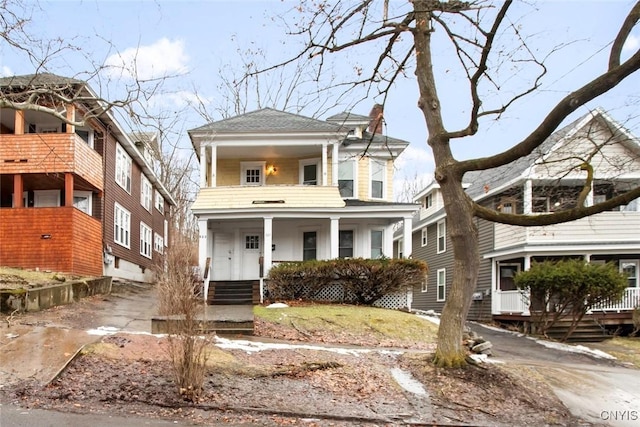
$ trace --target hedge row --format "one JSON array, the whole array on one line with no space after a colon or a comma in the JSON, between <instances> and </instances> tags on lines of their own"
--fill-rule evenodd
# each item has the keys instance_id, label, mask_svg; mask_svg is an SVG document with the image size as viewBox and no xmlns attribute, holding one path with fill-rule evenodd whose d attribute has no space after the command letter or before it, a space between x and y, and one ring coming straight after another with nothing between
<instances>
[{"instance_id":1,"label":"hedge row","mask_svg":"<svg viewBox=\"0 0 640 427\"><path fill-rule=\"evenodd\" d=\"M424 261L409 259L369 259L355 258L353 259L338 259L323 261L315 260L311 261L283 263L272 268L268 274L267 298L271 300L292 300L296 299L311 300L317 300L319 294L329 286L341 285L344 296L343 302L355 304L370 305L385 295L405 291L425 281L428 268Z\"/></svg>"}]
</instances>

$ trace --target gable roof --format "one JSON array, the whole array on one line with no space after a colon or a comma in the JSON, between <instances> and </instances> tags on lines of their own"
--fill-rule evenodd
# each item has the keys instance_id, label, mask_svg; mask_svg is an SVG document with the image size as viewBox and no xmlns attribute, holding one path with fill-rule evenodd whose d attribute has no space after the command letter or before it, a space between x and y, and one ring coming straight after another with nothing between
<instances>
[{"instance_id":1,"label":"gable roof","mask_svg":"<svg viewBox=\"0 0 640 427\"><path fill-rule=\"evenodd\" d=\"M189 134L194 133L208 132L223 133L264 133L297 132L339 132L342 128L336 124L299 115L269 108L262 109L214 122L205 125L188 131Z\"/></svg>"},{"instance_id":2,"label":"gable roof","mask_svg":"<svg viewBox=\"0 0 640 427\"><path fill-rule=\"evenodd\" d=\"M39 87L42 86L65 85L86 85L86 82L82 80L60 76L50 73L42 73L38 74L33 74L17 76L0 77L0 87L17 88L21 88L29 86Z\"/></svg>"}]
</instances>

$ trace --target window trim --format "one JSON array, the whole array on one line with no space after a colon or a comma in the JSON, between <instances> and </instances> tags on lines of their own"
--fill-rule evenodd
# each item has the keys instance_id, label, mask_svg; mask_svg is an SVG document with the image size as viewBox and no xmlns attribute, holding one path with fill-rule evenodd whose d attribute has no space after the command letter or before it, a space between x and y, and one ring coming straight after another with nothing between
<instances>
[{"instance_id":1,"label":"window trim","mask_svg":"<svg viewBox=\"0 0 640 427\"><path fill-rule=\"evenodd\" d=\"M266 166L266 161L252 161L246 162L242 161L240 165L240 186L264 186L265 182L266 172L265 174ZM260 173L259 179L261 180L257 183L246 183L246 171L250 169L259 169Z\"/></svg>"},{"instance_id":2,"label":"window trim","mask_svg":"<svg viewBox=\"0 0 640 427\"><path fill-rule=\"evenodd\" d=\"M313 185L318 186L322 185L322 174L321 159L317 158L313 158L311 159L307 159L299 160L299 185ZM315 165L316 167L316 184L304 184L304 166Z\"/></svg>"},{"instance_id":3,"label":"window trim","mask_svg":"<svg viewBox=\"0 0 640 427\"><path fill-rule=\"evenodd\" d=\"M446 268L442 268L437 270L436 275L436 287L437 285L436 300L438 302L442 302L446 301ZM440 289L442 289L442 298L440 298ZM442 276L443 280L441 283L440 278L441 277L440 273L442 273Z\"/></svg>"},{"instance_id":4,"label":"window trim","mask_svg":"<svg viewBox=\"0 0 640 427\"><path fill-rule=\"evenodd\" d=\"M369 195L371 199L381 200L385 200L387 195L386 187L387 181L387 164L386 160L382 160L370 158L369 167ZM376 164L382 166L382 192L381 197L374 197L373 192L373 165Z\"/></svg>"},{"instance_id":5,"label":"window trim","mask_svg":"<svg viewBox=\"0 0 640 427\"><path fill-rule=\"evenodd\" d=\"M426 247L428 244L428 226L427 228L426 226L421 229L421 247Z\"/></svg>"},{"instance_id":6,"label":"window trim","mask_svg":"<svg viewBox=\"0 0 640 427\"><path fill-rule=\"evenodd\" d=\"M124 208L123 206L116 202L114 205L114 234L113 239L115 243L130 250L131 240L131 212ZM127 220L127 229L125 230L124 224L119 224L119 218L118 211L122 211L123 214L126 214ZM122 235L126 230L126 242L119 239L119 235L118 230L119 226L123 231Z\"/></svg>"},{"instance_id":7,"label":"window trim","mask_svg":"<svg viewBox=\"0 0 640 427\"><path fill-rule=\"evenodd\" d=\"M75 208L85 213L90 216L92 216L93 193L91 191L75 190L74 191L74 202L73 204ZM88 207L87 211L85 211L76 206L76 202L75 199L77 198L86 198L88 202L87 207Z\"/></svg>"},{"instance_id":8,"label":"window trim","mask_svg":"<svg viewBox=\"0 0 640 427\"><path fill-rule=\"evenodd\" d=\"M141 194L140 198L140 202L143 207L149 212L151 211L151 208L153 196L153 191L151 183L147 177L141 171L140 190Z\"/></svg>"},{"instance_id":9,"label":"window trim","mask_svg":"<svg viewBox=\"0 0 640 427\"><path fill-rule=\"evenodd\" d=\"M425 277L421 284L421 292L424 293L428 292L428 278L426 275Z\"/></svg>"},{"instance_id":10,"label":"window trim","mask_svg":"<svg viewBox=\"0 0 640 427\"><path fill-rule=\"evenodd\" d=\"M157 210L163 214L164 214L164 205L165 201L163 196L162 196L158 190L154 190L154 194L155 200L154 205L156 209Z\"/></svg>"},{"instance_id":11,"label":"window trim","mask_svg":"<svg viewBox=\"0 0 640 427\"><path fill-rule=\"evenodd\" d=\"M153 250L161 254L165 253L164 252L164 239L159 233L155 232L154 233L154 245Z\"/></svg>"},{"instance_id":12,"label":"window trim","mask_svg":"<svg viewBox=\"0 0 640 427\"><path fill-rule=\"evenodd\" d=\"M303 261L310 260L314 260L318 259L318 240L319 232L316 230L303 230L302 233L302 259ZM313 258L305 258L305 251L308 250L312 250L311 248L305 248L305 234L307 234L308 233L314 233L315 235L315 248L314 246L313 250L315 253L315 257Z\"/></svg>"},{"instance_id":13,"label":"window trim","mask_svg":"<svg viewBox=\"0 0 640 427\"><path fill-rule=\"evenodd\" d=\"M638 259L620 259L619 262L619 272L624 273L623 267L623 263L630 263L635 265L636 274L635 277L635 288L636 288L640 287L640 260Z\"/></svg>"},{"instance_id":14,"label":"window trim","mask_svg":"<svg viewBox=\"0 0 640 427\"><path fill-rule=\"evenodd\" d=\"M437 228L437 246L436 250L437 254L440 254L446 252L446 219L441 219L443 220L438 221L436 226ZM441 224L443 227L443 231L441 234ZM442 240L442 247L441 244L441 238Z\"/></svg>"},{"instance_id":15,"label":"window trim","mask_svg":"<svg viewBox=\"0 0 640 427\"><path fill-rule=\"evenodd\" d=\"M339 160L338 167L338 181L336 184L340 190L340 166L350 164L351 166L352 177L351 180L353 184L353 191L351 196L344 196L341 194L342 199L357 199L358 195L358 167L357 169L358 164L356 159L351 158L347 159ZM349 181L344 179L341 181Z\"/></svg>"},{"instance_id":16,"label":"window trim","mask_svg":"<svg viewBox=\"0 0 640 427\"><path fill-rule=\"evenodd\" d=\"M141 221L140 224L140 255L152 260L153 248L153 232L151 228L145 223Z\"/></svg>"},{"instance_id":17,"label":"window trim","mask_svg":"<svg viewBox=\"0 0 640 427\"><path fill-rule=\"evenodd\" d=\"M385 246L385 231L384 229L376 228L371 228L369 234L370 259L377 259L384 258L385 256L384 250ZM376 258L373 257L373 234L374 232L379 232L381 235L381 239L380 254L381 255Z\"/></svg>"},{"instance_id":18,"label":"window trim","mask_svg":"<svg viewBox=\"0 0 640 427\"><path fill-rule=\"evenodd\" d=\"M355 245L356 234L354 229L340 229L338 233L338 258L354 258L356 253L355 249L356 243ZM340 246L340 233L342 233L343 232L351 232L352 234L351 256L346 257L340 256L340 249L343 248L349 248L345 246L343 247Z\"/></svg>"},{"instance_id":19,"label":"window trim","mask_svg":"<svg viewBox=\"0 0 640 427\"><path fill-rule=\"evenodd\" d=\"M128 153L124 149L119 143L116 144L115 179L116 183L128 193L131 194L131 189L132 185L131 181L132 169L132 160ZM120 181L121 177L125 181L123 182ZM125 163L123 166L121 162Z\"/></svg>"}]
</instances>

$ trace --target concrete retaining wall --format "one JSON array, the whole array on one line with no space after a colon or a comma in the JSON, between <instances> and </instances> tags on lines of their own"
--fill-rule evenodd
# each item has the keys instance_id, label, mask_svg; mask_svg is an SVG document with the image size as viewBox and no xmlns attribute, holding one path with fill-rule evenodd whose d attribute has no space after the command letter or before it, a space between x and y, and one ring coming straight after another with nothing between
<instances>
[{"instance_id":1,"label":"concrete retaining wall","mask_svg":"<svg viewBox=\"0 0 640 427\"><path fill-rule=\"evenodd\" d=\"M37 311L60 305L69 304L88 296L102 294L110 294L112 285L112 278L110 276L81 281L73 281L30 289L0 290L0 312L10 313L16 310L23 312L26 311Z\"/></svg>"}]
</instances>

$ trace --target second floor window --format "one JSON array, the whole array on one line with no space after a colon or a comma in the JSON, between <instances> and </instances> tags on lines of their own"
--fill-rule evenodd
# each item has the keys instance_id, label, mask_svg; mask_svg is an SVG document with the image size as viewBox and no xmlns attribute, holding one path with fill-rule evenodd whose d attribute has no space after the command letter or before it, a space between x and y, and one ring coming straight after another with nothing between
<instances>
[{"instance_id":1,"label":"second floor window","mask_svg":"<svg viewBox=\"0 0 640 427\"><path fill-rule=\"evenodd\" d=\"M371 172L371 198L379 199L383 199L384 197L385 176L386 172L386 164L384 161L374 160L372 159L370 164Z\"/></svg>"},{"instance_id":2,"label":"second floor window","mask_svg":"<svg viewBox=\"0 0 640 427\"><path fill-rule=\"evenodd\" d=\"M427 227L423 227L421 231L421 245L422 247L427 246L428 240L428 233L427 235L428 230Z\"/></svg>"},{"instance_id":3,"label":"second floor window","mask_svg":"<svg viewBox=\"0 0 640 427\"><path fill-rule=\"evenodd\" d=\"M263 176L265 168L264 162L242 162L241 167L241 185L263 185Z\"/></svg>"},{"instance_id":4,"label":"second floor window","mask_svg":"<svg viewBox=\"0 0 640 427\"><path fill-rule=\"evenodd\" d=\"M338 185L341 197L346 198L351 198L356 197L355 188L355 163L352 159L339 163L338 168Z\"/></svg>"},{"instance_id":5,"label":"second floor window","mask_svg":"<svg viewBox=\"0 0 640 427\"><path fill-rule=\"evenodd\" d=\"M155 206L158 211L162 213L164 213L164 199L160 193L156 190L155 193Z\"/></svg>"},{"instance_id":6,"label":"second floor window","mask_svg":"<svg viewBox=\"0 0 640 427\"><path fill-rule=\"evenodd\" d=\"M442 253L446 251L446 220L442 220L437 223L437 253Z\"/></svg>"},{"instance_id":7,"label":"second floor window","mask_svg":"<svg viewBox=\"0 0 640 427\"><path fill-rule=\"evenodd\" d=\"M424 200L423 207L426 209L432 207L433 203L433 198L432 194L428 194L425 198Z\"/></svg>"},{"instance_id":8,"label":"second floor window","mask_svg":"<svg viewBox=\"0 0 640 427\"><path fill-rule=\"evenodd\" d=\"M118 143L116 146L116 155L115 178L116 182L124 189L131 194L131 176L132 162L131 158Z\"/></svg>"},{"instance_id":9,"label":"second floor window","mask_svg":"<svg viewBox=\"0 0 640 427\"><path fill-rule=\"evenodd\" d=\"M151 211L152 188L151 184L144 174L141 174L141 204L147 211Z\"/></svg>"},{"instance_id":10,"label":"second floor window","mask_svg":"<svg viewBox=\"0 0 640 427\"><path fill-rule=\"evenodd\" d=\"M319 161L314 159L315 160L306 160L300 161L300 180L303 185L319 185L319 176L320 166Z\"/></svg>"},{"instance_id":11,"label":"second floor window","mask_svg":"<svg viewBox=\"0 0 640 427\"><path fill-rule=\"evenodd\" d=\"M114 242L119 244L127 248L131 247L130 246L130 220L131 216L130 212L123 208L123 207L116 203L114 210Z\"/></svg>"}]
</instances>

